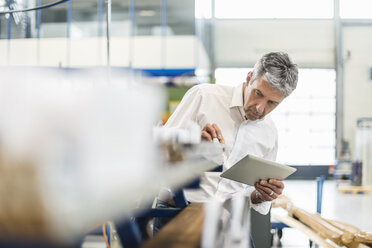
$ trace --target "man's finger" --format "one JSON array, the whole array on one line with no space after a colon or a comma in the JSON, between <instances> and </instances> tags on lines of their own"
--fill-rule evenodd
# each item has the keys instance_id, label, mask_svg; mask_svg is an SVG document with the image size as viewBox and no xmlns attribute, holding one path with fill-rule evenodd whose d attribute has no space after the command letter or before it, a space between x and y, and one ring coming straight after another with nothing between
<instances>
[{"instance_id":1,"label":"man's finger","mask_svg":"<svg viewBox=\"0 0 372 248\"><path fill-rule=\"evenodd\" d=\"M207 140L211 142L212 142L213 139L211 135L206 131L202 131L201 135L202 139Z\"/></svg>"},{"instance_id":2,"label":"man's finger","mask_svg":"<svg viewBox=\"0 0 372 248\"><path fill-rule=\"evenodd\" d=\"M256 189L260 189L264 191L267 194L271 196L275 195L273 194L280 195L282 192L282 190L277 188L274 186L274 188L271 184L270 186L272 187L265 186L259 183L258 183L255 185Z\"/></svg>"},{"instance_id":3,"label":"man's finger","mask_svg":"<svg viewBox=\"0 0 372 248\"><path fill-rule=\"evenodd\" d=\"M256 188L256 190L260 193L261 197L262 200L267 201L271 201L275 199L276 197L274 192L274 194L270 196L270 193L268 193L260 188Z\"/></svg>"},{"instance_id":4,"label":"man's finger","mask_svg":"<svg viewBox=\"0 0 372 248\"><path fill-rule=\"evenodd\" d=\"M283 189L277 187L272 184L270 184L265 180L261 180L261 181L259 184L258 182L255 186L255 187L260 189L264 191L268 194L272 196L275 194L276 197L282 194L283 190ZM264 182L262 182L262 181L266 181ZM275 193L272 193L273 192Z\"/></svg>"},{"instance_id":5,"label":"man's finger","mask_svg":"<svg viewBox=\"0 0 372 248\"><path fill-rule=\"evenodd\" d=\"M284 182L283 184L282 180L274 179L269 179L268 182L270 184L272 184L279 188L283 189L284 187Z\"/></svg>"},{"instance_id":6,"label":"man's finger","mask_svg":"<svg viewBox=\"0 0 372 248\"><path fill-rule=\"evenodd\" d=\"M268 185L272 186L272 188L275 187L274 191L279 195L282 194L284 188L284 184L281 180L275 179L269 179L268 181Z\"/></svg>"},{"instance_id":7,"label":"man's finger","mask_svg":"<svg viewBox=\"0 0 372 248\"><path fill-rule=\"evenodd\" d=\"M214 128L211 124L206 124L204 128L203 127L203 131L205 131L209 133L211 136L213 141L213 138L217 138L216 130Z\"/></svg>"},{"instance_id":8,"label":"man's finger","mask_svg":"<svg viewBox=\"0 0 372 248\"><path fill-rule=\"evenodd\" d=\"M276 185L268 183L268 181L266 180L260 180L259 183L259 185L263 185L262 186L270 188L272 190L276 191L278 188Z\"/></svg>"},{"instance_id":9,"label":"man's finger","mask_svg":"<svg viewBox=\"0 0 372 248\"><path fill-rule=\"evenodd\" d=\"M215 124L212 124L212 127L215 129L217 137L220 143L224 144L225 142L221 131L217 124L213 123Z\"/></svg>"}]
</instances>

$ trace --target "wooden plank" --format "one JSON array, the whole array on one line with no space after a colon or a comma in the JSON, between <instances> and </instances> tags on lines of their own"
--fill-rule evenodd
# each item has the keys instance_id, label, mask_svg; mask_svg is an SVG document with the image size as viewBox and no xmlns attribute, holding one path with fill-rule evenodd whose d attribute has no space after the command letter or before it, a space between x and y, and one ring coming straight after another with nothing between
<instances>
[{"instance_id":1,"label":"wooden plank","mask_svg":"<svg viewBox=\"0 0 372 248\"><path fill-rule=\"evenodd\" d=\"M344 194L345 193L350 193L354 194L363 193L368 194L371 190L372 192L372 186L353 186L345 185L341 185L336 188L340 191L340 192Z\"/></svg>"},{"instance_id":2,"label":"wooden plank","mask_svg":"<svg viewBox=\"0 0 372 248\"><path fill-rule=\"evenodd\" d=\"M310 240L324 248L333 248L338 247L332 245L325 240L318 234L311 230L311 229L300 222L289 216L285 216L274 213L271 213L274 218L279 221L284 223L289 226L293 228L295 228L302 232L308 236Z\"/></svg>"},{"instance_id":3,"label":"wooden plank","mask_svg":"<svg viewBox=\"0 0 372 248\"><path fill-rule=\"evenodd\" d=\"M364 245L366 244L358 243L353 243L349 246L347 247L350 248L368 248L371 246Z\"/></svg>"},{"instance_id":4,"label":"wooden plank","mask_svg":"<svg viewBox=\"0 0 372 248\"><path fill-rule=\"evenodd\" d=\"M158 247L167 248L193 248L200 247L201 236L202 232L204 215L203 203L191 203L178 215L165 226L151 239L146 242L141 248L160 248Z\"/></svg>"}]
</instances>

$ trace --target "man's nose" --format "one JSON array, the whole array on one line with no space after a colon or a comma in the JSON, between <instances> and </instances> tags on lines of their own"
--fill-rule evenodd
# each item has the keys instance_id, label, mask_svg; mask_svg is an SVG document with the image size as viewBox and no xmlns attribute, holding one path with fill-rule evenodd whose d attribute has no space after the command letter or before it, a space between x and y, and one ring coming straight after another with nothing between
<instances>
[{"instance_id":1,"label":"man's nose","mask_svg":"<svg viewBox=\"0 0 372 248\"><path fill-rule=\"evenodd\" d=\"M264 113L265 107L265 103L261 102L259 102L256 106L256 111L261 114Z\"/></svg>"}]
</instances>

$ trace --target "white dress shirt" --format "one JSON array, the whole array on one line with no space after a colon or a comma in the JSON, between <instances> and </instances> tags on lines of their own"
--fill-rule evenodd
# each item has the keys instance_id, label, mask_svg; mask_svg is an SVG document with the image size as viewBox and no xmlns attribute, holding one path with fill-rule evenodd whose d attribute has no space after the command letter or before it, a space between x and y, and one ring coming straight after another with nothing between
<instances>
[{"instance_id":1,"label":"white dress shirt","mask_svg":"<svg viewBox=\"0 0 372 248\"><path fill-rule=\"evenodd\" d=\"M193 87L187 92L178 106L165 125L166 127L181 128L185 128L189 120L196 122L202 128L208 123L213 124L217 124L221 131L225 141L226 146L225 151L225 160L223 166L223 172L248 154L275 161L277 152L277 141L278 139L276 127L270 117L268 116L261 120L254 121L246 120L243 105L243 88L242 84L235 87L212 84L202 84ZM211 197L215 197L219 199L224 200L232 196L232 194L243 191L249 198L255 187L242 184L228 179L220 178L220 172L205 172L201 178L200 189L194 190L184 190L187 200L191 202L205 202ZM253 208L262 214L267 214L270 208L271 202L264 202L259 204L252 204Z\"/></svg>"}]
</instances>

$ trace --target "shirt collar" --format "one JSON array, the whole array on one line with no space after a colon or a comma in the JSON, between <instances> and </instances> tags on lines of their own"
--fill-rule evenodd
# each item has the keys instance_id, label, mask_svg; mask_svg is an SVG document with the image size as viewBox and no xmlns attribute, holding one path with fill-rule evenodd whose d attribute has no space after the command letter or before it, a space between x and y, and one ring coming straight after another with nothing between
<instances>
[{"instance_id":1,"label":"shirt collar","mask_svg":"<svg viewBox=\"0 0 372 248\"><path fill-rule=\"evenodd\" d=\"M263 120L265 120L266 116L262 119L261 119L254 121L249 120L245 118L244 108L243 95L243 84L239 84L238 86L233 87L233 93L230 105L229 108L238 107L240 112L242 116L243 121L250 122L259 122Z\"/></svg>"},{"instance_id":2,"label":"shirt collar","mask_svg":"<svg viewBox=\"0 0 372 248\"><path fill-rule=\"evenodd\" d=\"M234 87L233 89L233 93L230 105L229 107L231 108L234 107L243 107L243 84L239 84L239 85Z\"/></svg>"}]
</instances>

